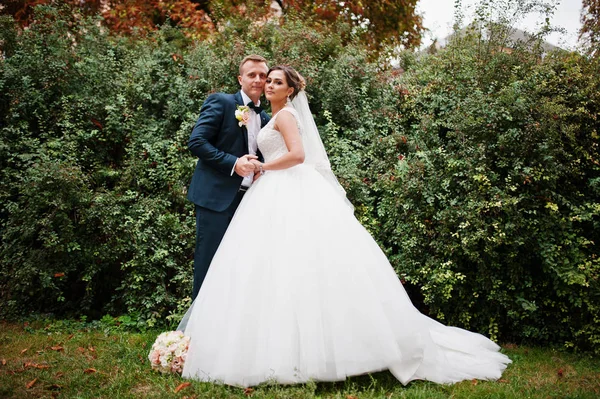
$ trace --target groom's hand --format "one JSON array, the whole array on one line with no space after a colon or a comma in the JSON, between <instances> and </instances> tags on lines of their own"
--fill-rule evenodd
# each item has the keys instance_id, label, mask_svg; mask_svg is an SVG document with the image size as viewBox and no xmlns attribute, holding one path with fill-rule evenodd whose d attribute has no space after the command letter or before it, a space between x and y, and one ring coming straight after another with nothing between
<instances>
[{"instance_id":1,"label":"groom's hand","mask_svg":"<svg viewBox=\"0 0 600 399\"><path fill-rule=\"evenodd\" d=\"M253 173L255 169L255 165L250 161L254 159L258 159L259 158L255 155L246 154L238 159L235 165L234 169L237 174L242 177L248 176Z\"/></svg>"}]
</instances>

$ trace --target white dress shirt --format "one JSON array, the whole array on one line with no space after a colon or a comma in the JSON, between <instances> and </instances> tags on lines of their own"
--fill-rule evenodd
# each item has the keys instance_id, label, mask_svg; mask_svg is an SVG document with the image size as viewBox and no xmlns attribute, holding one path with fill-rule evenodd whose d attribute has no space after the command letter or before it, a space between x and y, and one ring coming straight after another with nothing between
<instances>
[{"instance_id":1,"label":"white dress shirt","mask_svg":"<svg viewBox=\"0 0 600 399\"><path fill-rule=\"evenodd\" d=\"M253 109L250 109L250 119L246 127L248 135L248 153L252 155L256 155L258 146L257 145L257 136L261 128L261 120L260 115L256 113ZM253 174L245 177L240 185L247 187L251 186L253 181ZM244 104L246 105L252 101L242 90L241 94ZM254 105L259 106L260 104L260 100ZM235 168L235 164L231 174L233 175Z\"/></svg>"}]
</instances>

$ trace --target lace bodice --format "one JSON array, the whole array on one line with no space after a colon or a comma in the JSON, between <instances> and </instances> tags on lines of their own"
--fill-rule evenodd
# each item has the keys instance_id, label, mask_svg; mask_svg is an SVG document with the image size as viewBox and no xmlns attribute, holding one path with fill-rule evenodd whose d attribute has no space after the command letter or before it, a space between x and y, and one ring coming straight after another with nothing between
<instances>
[{"instance_id":1,"label":"lace bodice","mask_svg":"<svg viewBox=\"0 0 600 399\"><path fill-rule=\"evenodd\" d=\"M285 111L289 112L295 117L297 124L299 119L298 115L295 109L287 105L271 118L271 119L260 131L257 137L257 141L258 147L264 158L265 163L278 158L288 152L288 150L283 137L279 131L273 128L277 117L281 112ZM298 126L301 136L303 134L299 123Z\"/></svg>"}]
</instances>

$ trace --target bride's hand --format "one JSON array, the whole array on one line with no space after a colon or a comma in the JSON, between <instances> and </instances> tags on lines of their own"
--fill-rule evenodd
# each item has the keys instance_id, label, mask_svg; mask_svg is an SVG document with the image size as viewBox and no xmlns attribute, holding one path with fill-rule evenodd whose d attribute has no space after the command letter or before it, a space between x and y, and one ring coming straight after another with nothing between
<instances>
[{"instance_id":1,"label":"bride's hand","mask_svg":"<svg viewBox=\"0 0 600 399\"><path fill-rule=\"evenodd\" d=\"M253 159L249 161L254 165L254 170L257 171L262 163L258 160L257 159Z\"/></svg>"},{"instance_id":2,"label":"bride's hand","mask_svg":"<svg viewBox=\"0 0 600 399\"><path fill-rule=\"evenodd\" d=\"M257 160L252 160L252 164L254 165L254 175L253 182L257 180L262 174L262 167L263 163Z\"/></svg>"}]
</instances>

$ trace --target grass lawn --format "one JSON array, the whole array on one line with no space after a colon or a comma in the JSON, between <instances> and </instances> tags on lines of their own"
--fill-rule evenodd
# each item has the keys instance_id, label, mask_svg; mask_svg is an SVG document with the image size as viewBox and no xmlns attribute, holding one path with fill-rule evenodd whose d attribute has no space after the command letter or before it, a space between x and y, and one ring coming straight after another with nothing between
<instances>
[{"instance_id":1,"label":"grass lawn","mask_svg":"<svg viewBox=\"0 0 600 399\"><path fill-rule=\"evenodd\" d=\"M546 348L505 345L503 350L514 361L498 382L468 381L449 386L439 385L423 381L412 382L404 387L388 371L356 377L337 383L314 383L292 386L262 385L251 390L196 382L180 385L189 381L174 375L161 375L151 370L147 357L149 349L159 332L135 333L121 330L117 328L87 327L83 324L69 323L34 326L0 321L0 398L216 398L338 398L342 399L377 398L600 398L600 358L584 355L578 355Z\"/></svg>"}]
</instances>

